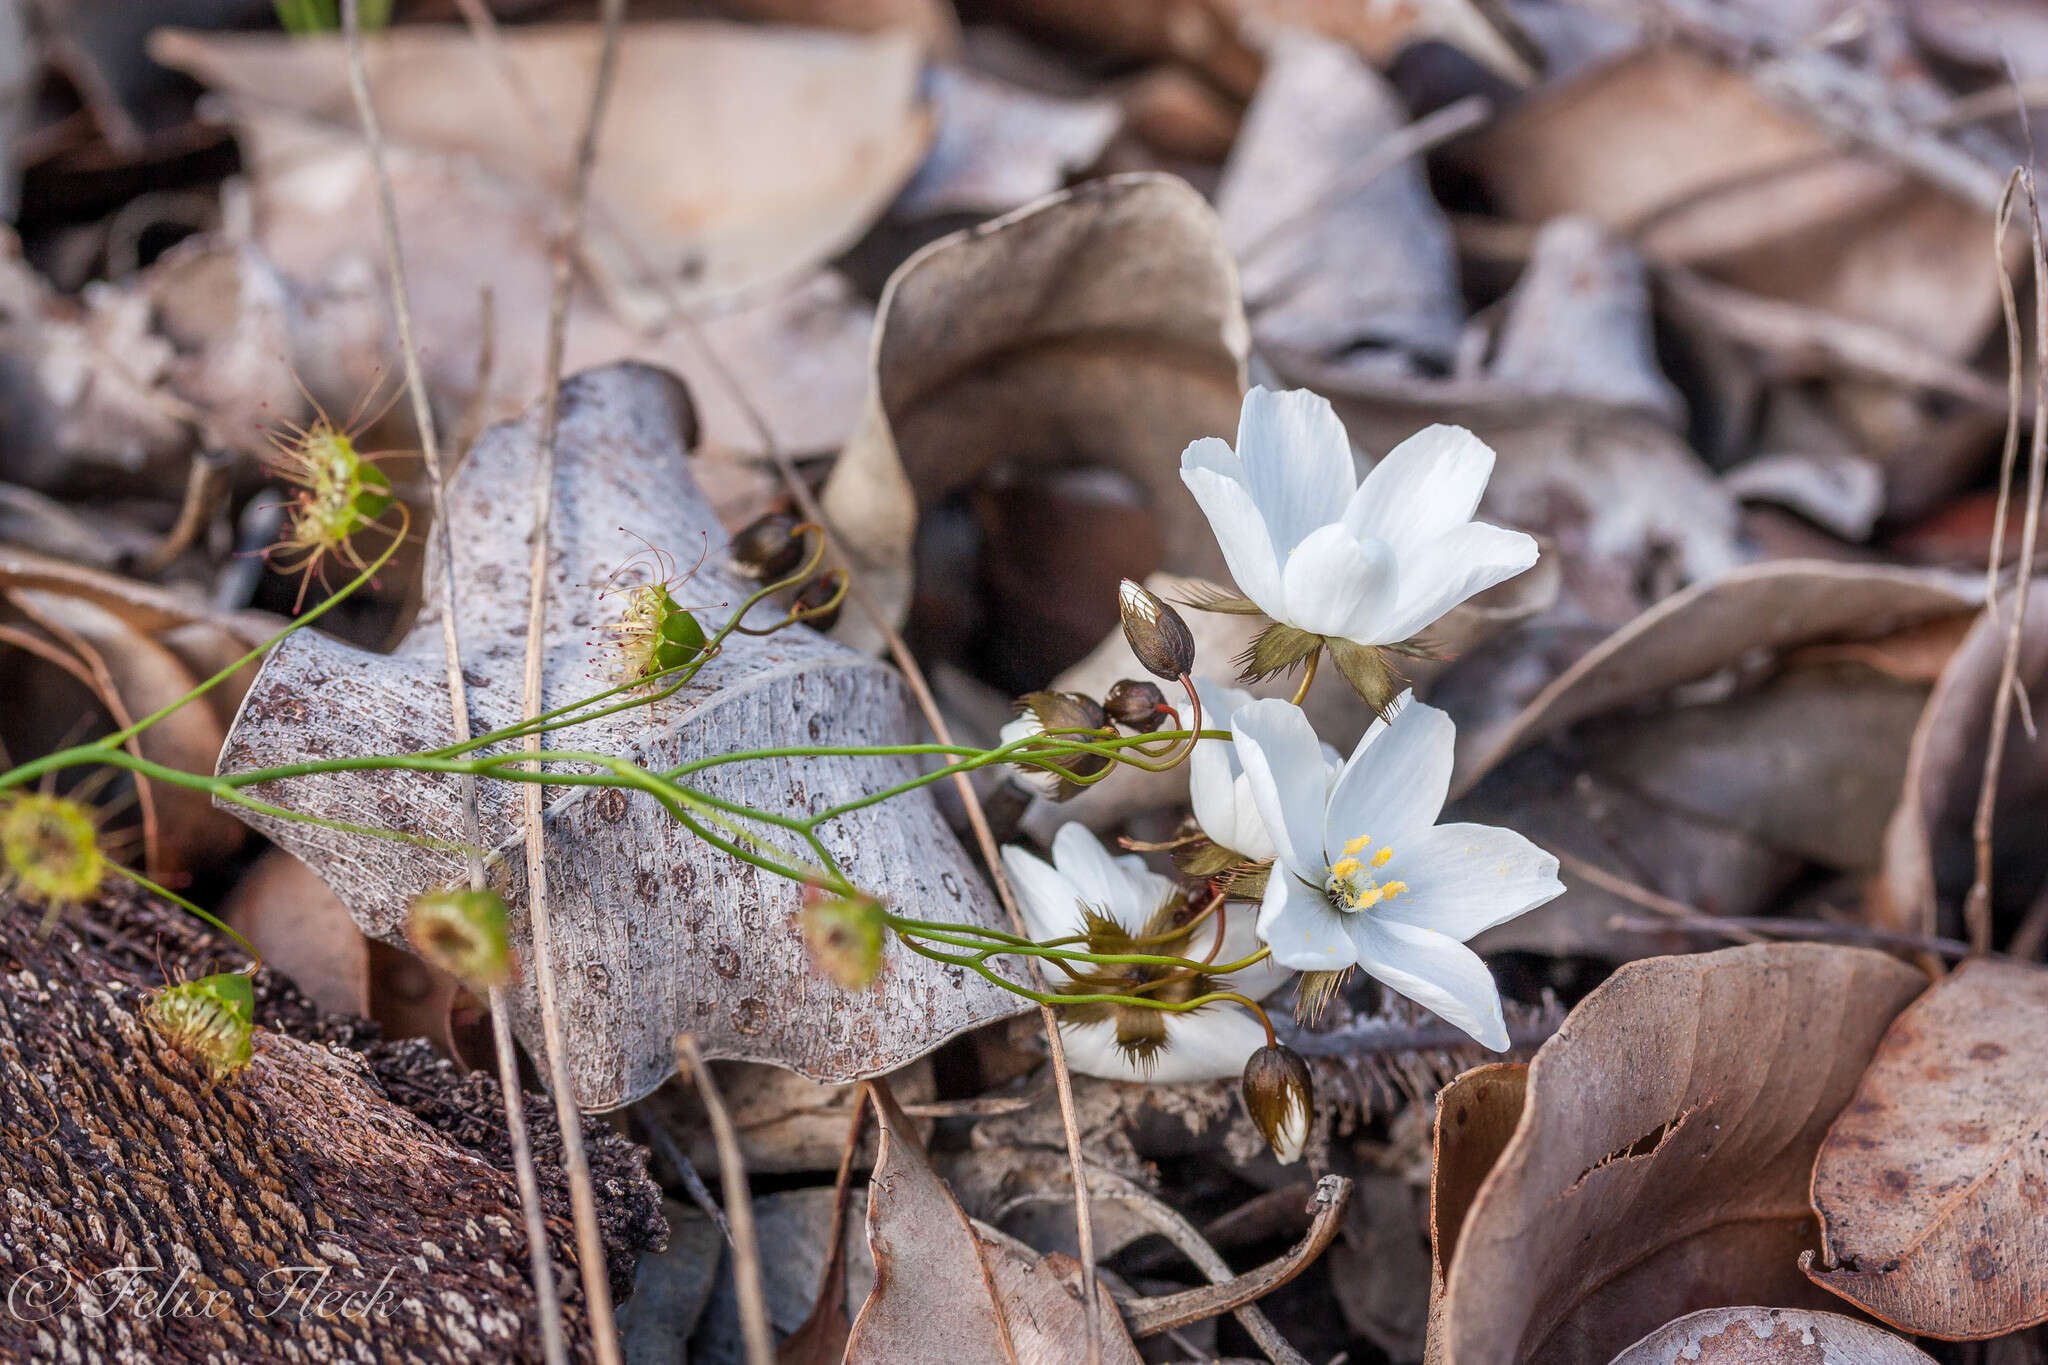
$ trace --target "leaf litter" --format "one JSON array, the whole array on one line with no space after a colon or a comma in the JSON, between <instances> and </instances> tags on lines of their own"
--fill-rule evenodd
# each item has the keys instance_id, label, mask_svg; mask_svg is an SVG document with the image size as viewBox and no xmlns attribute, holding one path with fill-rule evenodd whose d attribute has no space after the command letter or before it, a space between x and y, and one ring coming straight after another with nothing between
<instances>
[{"instance_id":1,"label":"leaf litter","mask_svg":"<svg viewBox=\"0 0 2048 1365\"><path fill-rule=\"evenodd\" d=\"M798 1360L1540 1362L2033 1361L2044 1351L2037 1038L2048 943L2040 597L2021 602L2033 482L1998 459L2010 377L2025 443L2040 338L1999 347L2000 272L2029 331L2026 253L1991 232L2007 170L2027 161L2043 30L2021 6L1512 3L812 0L636 7L624 29L584 232L561 238L574 123L602 42L585 6L407 4L364 44L431 406L452 447L442 528L402 403L359 433L413 527L390 562L318 623L136 737L111 781L70 767L0 799L12 911L34 916L47 800L77 802L103 857L226 919L315 1000L434 1051L466 1086L490 1084L490 999L411 955L412 898L465 872L465 787L452 771L331 771L264 784L259 812L191 782L451 743L438 583L451 561L472 727L517 720L539 394L561 374L541 705L595 692L642 540L684 611L648 648L672 662L752 589L732 551L822 505L845 596L813 623L724 641L677 694L559 734L544 809L556 945L547 1000L529 961L505 994L526 1060L546 1076L544 1015L563 1028L575 1101L650 1146L671 1236L619 1313L627 1357L761 1364L759 1322ZM1506 1021L1502 1055L1430 1012L1477 998L1373 959L1270 999L1273 1035L1313 1081L1295 1165L1277 1161L1232 1068L1174 1084L1102 1077L979 969L1074 995L1055 958L1017 958L998 843L1044 852L1073 821L1166 880L1160 925L1215 911L1257 943L1273 869L1214 845L1192 816L1187 765L1121 766L1062 802L995 762L824 822L821 849L882 912L991 947L978 962L922 957L831 879L790 824L795 881L690 835L649 791L600 784L619 758L655 773L741 749L994 744L1027 692L1123 701L1100 731L1134 745L1192 719L1190 694L1131 645L1119 582L1140 582L1186 616L1211 734L1232 730L1237 662L1268 623L1211 607L1253 587L1183 478L1183 450L1234 431L1250 384L1329 398L1355 484L1421 428L1462 425L1490 451L1464 516L1537 538L1537 568L1457 604L1382 662L1458 729L1445 820L1527 837L1565 893L1468 936ZM263 555L292 513L263 455L268 430L355 408L398 363L376 188L336 33L285 34L265 5L180 7L181 29L87 22L93 8L1 3L0 135L17 212L0 263L0 767L34 761L141 719L273 634L302 589ZM930 753L785 755L711 770L710 797L805 818L939 769ZM1368 730L1372 709L1316 656L1251 688L1302 710L1341 759ZM478 781L475 829L519 959L529 955L517 792ZM738 1127L720 1141L697 1095L670 1077L687 1032ZM1086 981L1170 997L1179 981L1098 961ZM558 248L568 261L563 353L546 346ZM1422 879L1358 864L1393 907ZM570 1359L610 1354L571 1308ZM723 1198L752 1209L752 1239L728 1245ZM1088 919L1082 954L1134 947ZM411 844L303 821L396 828Z\"/></svg>"}]
</instances>

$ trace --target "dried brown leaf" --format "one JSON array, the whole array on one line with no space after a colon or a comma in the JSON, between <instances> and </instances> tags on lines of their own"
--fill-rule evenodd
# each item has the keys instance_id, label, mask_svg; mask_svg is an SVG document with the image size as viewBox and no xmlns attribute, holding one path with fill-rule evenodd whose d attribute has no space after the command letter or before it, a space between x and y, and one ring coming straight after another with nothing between
<instances>
[{"instance_id":1,"label":"dried brown leaf","mask_svg":"<svg viewBox=\"0 0 2048 1365\"><path fill-rule=\"evenodd\" d=\"M896 270L881 300L866 413L822 493L845 550L889 613L901 616L910 600L912 539L922 513L985 479L1001 462L1012 470L1092 464L1122 472L1146 498L1163 537L1166 563L1216 579L1226 574L1205 520L1178 480L1178 457L1190 439L1235 431L1248 341L1232 263L1211 210L1182 180L1144 173L1092 181L926 247ZM866 645L872 635L850 613L839 636Z\"/></svg>"},{"instance_id":2,"label":"dried brown leaf","mask_svg":"<svg viewBox=\"0 0 2048 1365\"><path fill-rule=\"evenodd\" d=\"M1522 1063L1495 1063L1474 1068L1459 1075L1437 1095L1431 1159L1429 1225L1431 1248L1430 1324L1424 1365L1439 1365L1444 1345L1440 1319L1446 1278L1462 1227L1482 1184L1517 1129L1526 1101L1529 1066Z\"/></svg>"},{"instance_id":3,"label":"dried brown leaf","mask_svg":"<svg viewBox=\"0 0 2048 1365\"><path fill-rule=\"evenodd\" d=\"M2048 1318L2048 1068L2042 1056L2048 1033L2048 970L2022 963L1978 959L1967 963L1925 993L1893 1022L1850 1102L1819 1149L1812 1180L1812 1205L1823 1221L1822 1255L1801 1257L1814 1281L1901 1330L1950 1340L2001 1337Z\"/></svg>"},{"instance_id":4,"label":"dried brown leaf","mask_svg":"<svg viewBox=\"0 0 2048 1365\"><path fill-rule=\"evenodd\" d=\"M1676 1314L1703 1306L1764 1302L1798 1306L1823 1302L1797 1269L1796 1255L1815 1241L1806 1191L1814 1153L1891 1019L1926 983L1918 972L1875 951L1804 944L1771 944L1629 963L1586 998L1531 1063L1522 1119L1465 1216L1448 1269L1438 1326L1444 1365L1597 1365Z\"/></svg>"}]
</instances>

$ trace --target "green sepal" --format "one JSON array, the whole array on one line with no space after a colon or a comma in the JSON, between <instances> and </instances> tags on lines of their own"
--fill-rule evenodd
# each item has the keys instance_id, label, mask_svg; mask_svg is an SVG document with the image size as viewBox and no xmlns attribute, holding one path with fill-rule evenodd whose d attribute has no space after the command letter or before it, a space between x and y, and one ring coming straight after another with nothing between
<instances>
[{"instance_id":1,"label":"green sepal","mask_svg":"<svg viewBox=\"0 0 2048 1365\"><path fill-rule=\"evenodd\" d=\"M1403 681L1388 662L1387 651L1381 647L1360 645L1351 641L1333 638L1328 641L1333 662L1347 682L1373 712L1383 719L1388 718L1389 708L1401 690Z\"/></svg>"},{"instance_id":2,"label":"green sepal","mask_svg":"<svg viewBox=\"0 0 2048 1365\"><path fill-rule=\"evenodd\" d=\"M1240 669L1240 682L1256 683L1300 665L1324 645L1326 638L1279 622L1266 627L1236 659Z\"/></svg>"}]
</instances>

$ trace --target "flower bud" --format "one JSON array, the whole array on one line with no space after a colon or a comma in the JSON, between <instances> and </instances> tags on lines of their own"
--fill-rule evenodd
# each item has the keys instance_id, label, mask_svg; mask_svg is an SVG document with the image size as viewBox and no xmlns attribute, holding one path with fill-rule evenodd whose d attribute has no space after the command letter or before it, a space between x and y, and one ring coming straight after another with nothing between
<instances>
[{"instance_id":1,"label":"flower bud","mask_svg":"<svg viewBox=\"0 0 2048 1365\"><path fill-rule=\"evenodd\" d=\"M847 991L863 991L871 985L880 969L884 930L882 904L867 895L836 896L814 886L806 888L801 919L805 938L820 969Z\"/></svg>"},{"instance_id":2,"label":"flower bud","mask_svg":"<svg viewBox=\"0 0 2048 1365\"><path fill-rule=\"evenodd\" d=\"M1161 689L1150 681L1125 679L1114 684L1104 698L1103 709L1107 716L1126 729L1142 733L1149 733L1160 728L1171 713Z\"/></svg>"},{"instance_id":3,"label":"flower bud","mask_svg":"<svg viewBox=\"0 0 2048 1365\"><path fill-rule=\"evenodd\" d=\"M730 548L732 566L739 572L758 581L772 581L786 577L801 564L805 556L805 538L798 530L799 523L787 513L771 512L751 522L733 537Z\"/></svg>"},{"instance_id":4,"label":"flower bud","mask_svg":"<svg viewBox=\"0 0 2048 1365\"><path fill-rule=\"evenodd\" d=\"M1313 1082L1308 1064L1300 1054L1283 1045L1271 1045L1260 1048L1248 1059L1243 1075L1242 1092L1248 1114L1266 1139L1279 1164L1290 1164L1300 1158L1308 1137L1313 1115Z\"/></svg>"},{"instance_id":5,"label":"flower bud","mask_svg":"<svg viewBox=\"0 0 2048 1365\"><path fill-rule=\"evenodd\" d=\"M1195 645L1189 628L1174 609L1137 582L1125 578L1119 585L1119 605L1124 633L1133 652L1146 669L1161 678L1175 680L1191 672L1195 656Z\"/></svg>"},{"instance_id":6,"label":"flower bud","mask_svg":"<svg viewBox=\"0 0 2048 1365\"><path fill-rule=\"evenodd\" d=\"M829 632L838 621L847 587L845 570L834 568L813 578L797 592L792 605L793 615L820 632Z\"/></svg>"},{"instance_id":7,"label":"flower bud","mask_svg":"<svg viewBox=\"0 0 2048 1365\"><path fill-rule=\"evenodd\" d=\"M405 922L406 937L421 958L455 978L470 990L481 993L509 984L514 975L514 960L509 941L509 916L503 899L495 890L462 890L432 892L413 900Z\"/></svg>"},{"instance_id":8,"label":"flower bud","mask_svg":"<svg viewBox=\"0 0 2048 1365\"><path fill-rule=\"evenodd\" d=\"M250 1063L253 1055L253 984L248 974L222 973L164 987L153 993L144 1007L144 1019L174 1047L219 1080L231 1076Z\"/></svg>"}]
</instances>

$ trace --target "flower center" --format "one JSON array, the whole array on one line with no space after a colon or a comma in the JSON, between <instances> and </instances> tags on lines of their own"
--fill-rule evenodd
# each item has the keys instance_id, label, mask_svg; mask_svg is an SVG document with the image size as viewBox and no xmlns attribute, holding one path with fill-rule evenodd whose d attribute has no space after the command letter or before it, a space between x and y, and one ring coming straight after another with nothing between
<instances>
[{"instance_id":1,"label":"flower center","mask_svg":"<svg viewBox=\"0 0 2048 1365\"><path fill-rule=\"evenodd\" d=\"M1349 913L1366 911L1409 890L1407 883L1390 878L1386 870L1395 855L1390 845L1368 852L1372 836L1361 835L1345 844L1343 857L1329 867L1325 888L1334 908Z\"/></svg>"}]
</instances>

